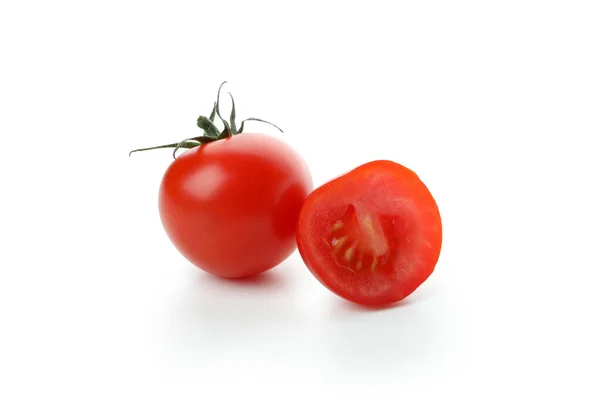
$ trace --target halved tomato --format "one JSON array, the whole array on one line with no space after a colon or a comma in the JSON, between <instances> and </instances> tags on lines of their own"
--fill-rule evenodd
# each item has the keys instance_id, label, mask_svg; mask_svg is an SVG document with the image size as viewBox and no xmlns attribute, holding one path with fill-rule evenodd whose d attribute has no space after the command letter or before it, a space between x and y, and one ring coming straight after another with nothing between
<instances>
[{"instance_id":1,"label":"halved tomato","mask_svg":"<svg viewBox=\"0 0 600 400\"><path fill-rule=\"evenodd\" d=\"M310 194L304 203L299 217L297 231L297 242L300 255L312 274L327 288L341 297L356 303L372 306L381 306L399 301L410 295L432 274L440 256L442 241L442 222L437 204L427 187L413 171L392 161L378 160L363 165L319 187Z\"/></svg>"}]
</instances>

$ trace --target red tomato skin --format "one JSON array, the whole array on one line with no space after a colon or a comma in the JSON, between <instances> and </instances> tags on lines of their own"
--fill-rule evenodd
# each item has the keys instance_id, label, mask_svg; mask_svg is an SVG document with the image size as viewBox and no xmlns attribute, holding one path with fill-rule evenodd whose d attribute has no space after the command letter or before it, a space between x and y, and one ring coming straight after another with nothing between
<instances>
[{"instance_id":1,"label":"red tomato skin","mask_svg":"<svg viewBox=\"0 0 600 400\"><path fill-rule=\"evenodd\" d=\"M295 232L298 215L304 200L313 188L311 174L304 160L290 145L272 136L252 133L244 133L194 148L182 153L166 170L159 189L159 214L166 233L179 252L195 266L214 275L225 278L245 278L264 272L278 265L296 250Z\"/></svg>"},{"instance_id":2,"label":"red tomato skin","mask_svg":"<svg viewBox=\"0 0 600 400\"><path fill-rule=\"evenodd\" d=\"M305 264L316 279L332 292L348 301L367 306L383 306L400 301L412 294L433 272L440 256L442 243L442 222L437 204L429 190L414 172L404 166L388 160L377 160L362 165L328 182L314 190L304 202L298 221L297 242L299 252ZM355 215L348 221L359 221L359 211L365 216L387 220L387 225L381 222L381 230L386 238L377 240L385 245L381 251L382 259L389 257L384 265L378 265L376 270L372 271L366 265L359 270L356 258L352 258L353 264L344 262L341 256L334 257L330 239L334 225L348 215L349 206ZM366 240L356 230L344 232L350 237L347 243ZM345 251L350 247L346 244Z\"/></svg>"}]
</instances>

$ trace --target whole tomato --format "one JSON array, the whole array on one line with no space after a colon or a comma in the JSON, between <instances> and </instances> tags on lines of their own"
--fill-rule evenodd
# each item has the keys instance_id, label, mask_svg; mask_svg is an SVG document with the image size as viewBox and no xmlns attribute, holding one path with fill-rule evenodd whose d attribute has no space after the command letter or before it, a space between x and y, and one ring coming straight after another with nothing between
<instances>
[{"instance_id":1,"label":"whole tomato","mask_svg":"<svg viewBox=\"0 0 600 400\"><path fill-rule=\"evenodd\" d=\"M205 135L162 146L135 150L140 151L159 148L175 148L174 154L180 147L189 149L174 160L164 174L159 191L159 210L161 221L168 236L178 251L194 265L214 275L226 278L245 278L264 272L278 265L296 250L296 227L299 213L305 199L313 188L311 174L303 158L289 145L280 139L260 133L242 133L244 122L248 120L266 121L250 118L242 122L240 129L236 131L234 103L229 123L220 116L218 97L210 117L199 116L197 125L205 131ZM220 132L213 123L216 114L226 127Z\"/></svg>"}]
</instances>

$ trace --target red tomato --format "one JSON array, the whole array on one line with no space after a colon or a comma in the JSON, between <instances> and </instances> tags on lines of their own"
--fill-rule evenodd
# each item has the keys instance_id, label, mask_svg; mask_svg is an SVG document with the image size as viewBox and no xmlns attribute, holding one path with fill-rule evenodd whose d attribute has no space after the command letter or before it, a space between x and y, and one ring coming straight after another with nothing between
<instances>
[{"instance_id":1,"label":"red tomato","mask_svg":"<svg viewBox=\"0 0 600 400\"><path fill-rule=\"evenodd\" d=\"M437 205L429 190L414 172L394 162L378 160L365 164L323 185L310 194L303 205L298 222L297 235L298 249L303 260L314 276L327 288L341 297L353 302L370 306L380 306L400 301L415 291L432 273L440 255L442 240L442 223Z\"/></svg>"},{"instance_id":2,"label":"red tomato","mask_svg":"<svg viewBox=\"0 0 600 400\"><path fill-rule=\"evenodd\" d=\"M215 141L189 150L177 157L164 174L159 193L159 208L161 220L170 239L183 256L196 266L215 275L228 278L240 278L252 276L277 266L296 249L295 232L297 220L303 202L312 189L311 175L303 159L285 142L267 135L244 133Z\"/></svg>"}]
</instances>

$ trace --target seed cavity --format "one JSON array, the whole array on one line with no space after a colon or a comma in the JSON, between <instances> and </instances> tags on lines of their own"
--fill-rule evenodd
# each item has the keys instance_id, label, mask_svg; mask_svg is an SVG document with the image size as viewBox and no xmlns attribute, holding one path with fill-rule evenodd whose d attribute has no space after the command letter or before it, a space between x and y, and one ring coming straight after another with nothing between
<instances>
[{"instance_id":1,"label":"seed cavity","mask_svg":"<svg viewBox=\"0 0 600 400\"><path fill-rule=\"evenodd\" d=\"M365 207L359 204L352 204L342 217L333 221L330 226L330 230L326 241L330 245L331 255L340 267L356 275L359 271L363 274L383 270L389 262L390 250L395 246L395 242L389 242L385 234L385 224L392 226L400 221L388 220L377 214L373 214Z\"/></svg>"}]
</instances>

